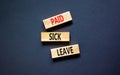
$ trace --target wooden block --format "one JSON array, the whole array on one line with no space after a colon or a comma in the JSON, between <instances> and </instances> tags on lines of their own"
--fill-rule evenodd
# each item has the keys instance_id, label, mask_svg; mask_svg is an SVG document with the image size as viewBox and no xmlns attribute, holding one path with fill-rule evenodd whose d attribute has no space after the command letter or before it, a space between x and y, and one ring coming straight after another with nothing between
<instances>
[{"instance_id":1,"label":"wooden block","mask_svg":"<svg viewBox=\"0 0 120 75\"><path fill-rule=\"evenodd\" d=\"M41 32L41 41L44 42L69 42L70 40L70 33L68 32Z\"/></svg>"},{"instance_id":2,"label":"wooden block","mask_svg":"<svg viewBox=\"0 0 120 75\"><path fill-rule=\"evenodd\" d=\"M68 56L79 54L80 54L79 45L77 44L73 45L71 45L62 47L56 48L51 49L51 55L53 59L56 58Z\"/></svg>"},{"instance_id":3,"label":"wooden block","mask_svg":"<svg viewBox=\"0 0 120 75\"><path fill-rule=\"evenodd\" d=\"M47 19L44 19L43 22L46 30L47 29L48 29L59 25L67 22L72 20L72 15L71 17L70 11L69 11L62 13L55 16L51 17Z\"/></svg>"}]
</instances>

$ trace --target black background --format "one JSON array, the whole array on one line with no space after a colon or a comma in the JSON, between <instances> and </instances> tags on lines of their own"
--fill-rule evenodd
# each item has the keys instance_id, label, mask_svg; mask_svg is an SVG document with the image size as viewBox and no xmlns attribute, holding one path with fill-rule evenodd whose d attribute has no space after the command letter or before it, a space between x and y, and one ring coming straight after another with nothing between
<instances>
[{"instance_id":1,"label":"black background","mask_svg":"<svg viewBox=\"0 0 120 75\"><path fill-rule=\"evenodd\" d=\"M0 75L120 75L120 0L0 0ZM44 43L46 44L41 43L40 38L40 32L45 31L45 29L42 23L42 20L49 17L65 12L70 10L73 18L72 24L61 27L59 27L51 31L69 31L71 34L71 40L70 44L79 44L81 50L81 54L77 57L73 57L65 59L54 61L51 59L50 50L51 48L58 47L66 45L67 44L55 43Z\"/></svg>"}]
</instances>

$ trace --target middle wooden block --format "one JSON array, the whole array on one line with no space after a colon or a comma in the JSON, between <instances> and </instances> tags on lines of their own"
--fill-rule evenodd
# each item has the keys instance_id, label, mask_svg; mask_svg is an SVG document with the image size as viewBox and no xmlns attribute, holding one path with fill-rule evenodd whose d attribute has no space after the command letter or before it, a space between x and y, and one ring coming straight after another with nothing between
<instances>
[{"instance_id":1,"label":"middle wooden block","mask_svg":"<svg viewBox=\"0 0 120 75\"><path fill-rule=\"evenodd\" d=\"M44 42L69 42L70 40L70 33L68 32L41 32L41 41Z\"/></svg>"}]
</instances>

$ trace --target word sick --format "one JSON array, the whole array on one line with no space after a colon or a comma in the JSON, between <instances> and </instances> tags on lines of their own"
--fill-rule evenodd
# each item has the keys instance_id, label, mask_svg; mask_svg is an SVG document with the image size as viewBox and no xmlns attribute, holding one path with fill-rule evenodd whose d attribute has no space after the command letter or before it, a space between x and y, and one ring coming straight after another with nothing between
<instances>
[{"instance_id":1,"label":"word sick","mask_svg":"<svg viewBox=\"0 0 120 75\"><path fill-rule=\"evenodd\" d=\"M50 37L49 40L61 40L61 36L60 38L61 34L62 33L50 33L49 36Z\"/></svg>"}]
</instances>

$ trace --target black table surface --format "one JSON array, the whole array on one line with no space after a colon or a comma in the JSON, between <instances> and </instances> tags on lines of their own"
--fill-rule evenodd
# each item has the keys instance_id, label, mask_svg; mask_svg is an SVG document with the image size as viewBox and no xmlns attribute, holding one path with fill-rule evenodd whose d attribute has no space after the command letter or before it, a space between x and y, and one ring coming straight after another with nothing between
<instances>
[{"instance_id":1,"label":"black table surface","mask_svg":"<svg viewBox=\"0 0 120 75\"><path fill-rule=\"evenodd\" d=\"M120 0L0 0L0 75L120 75ZM69 31L71 35L71 40L69 44L63 43L41 43L40 38L40 33L46 31L42 22L43 19L56 15L60 13L67 12L65 11L70 11L73 19L71 24L66 24L66 25L61 27L61 26L51 29L51 31ZM80 55L76 57L72 57L55 60L51 59L50 49L53 48L69 45L73 45L71 44L79 44L81 51Z\"/></svg>"}]
</instances>

